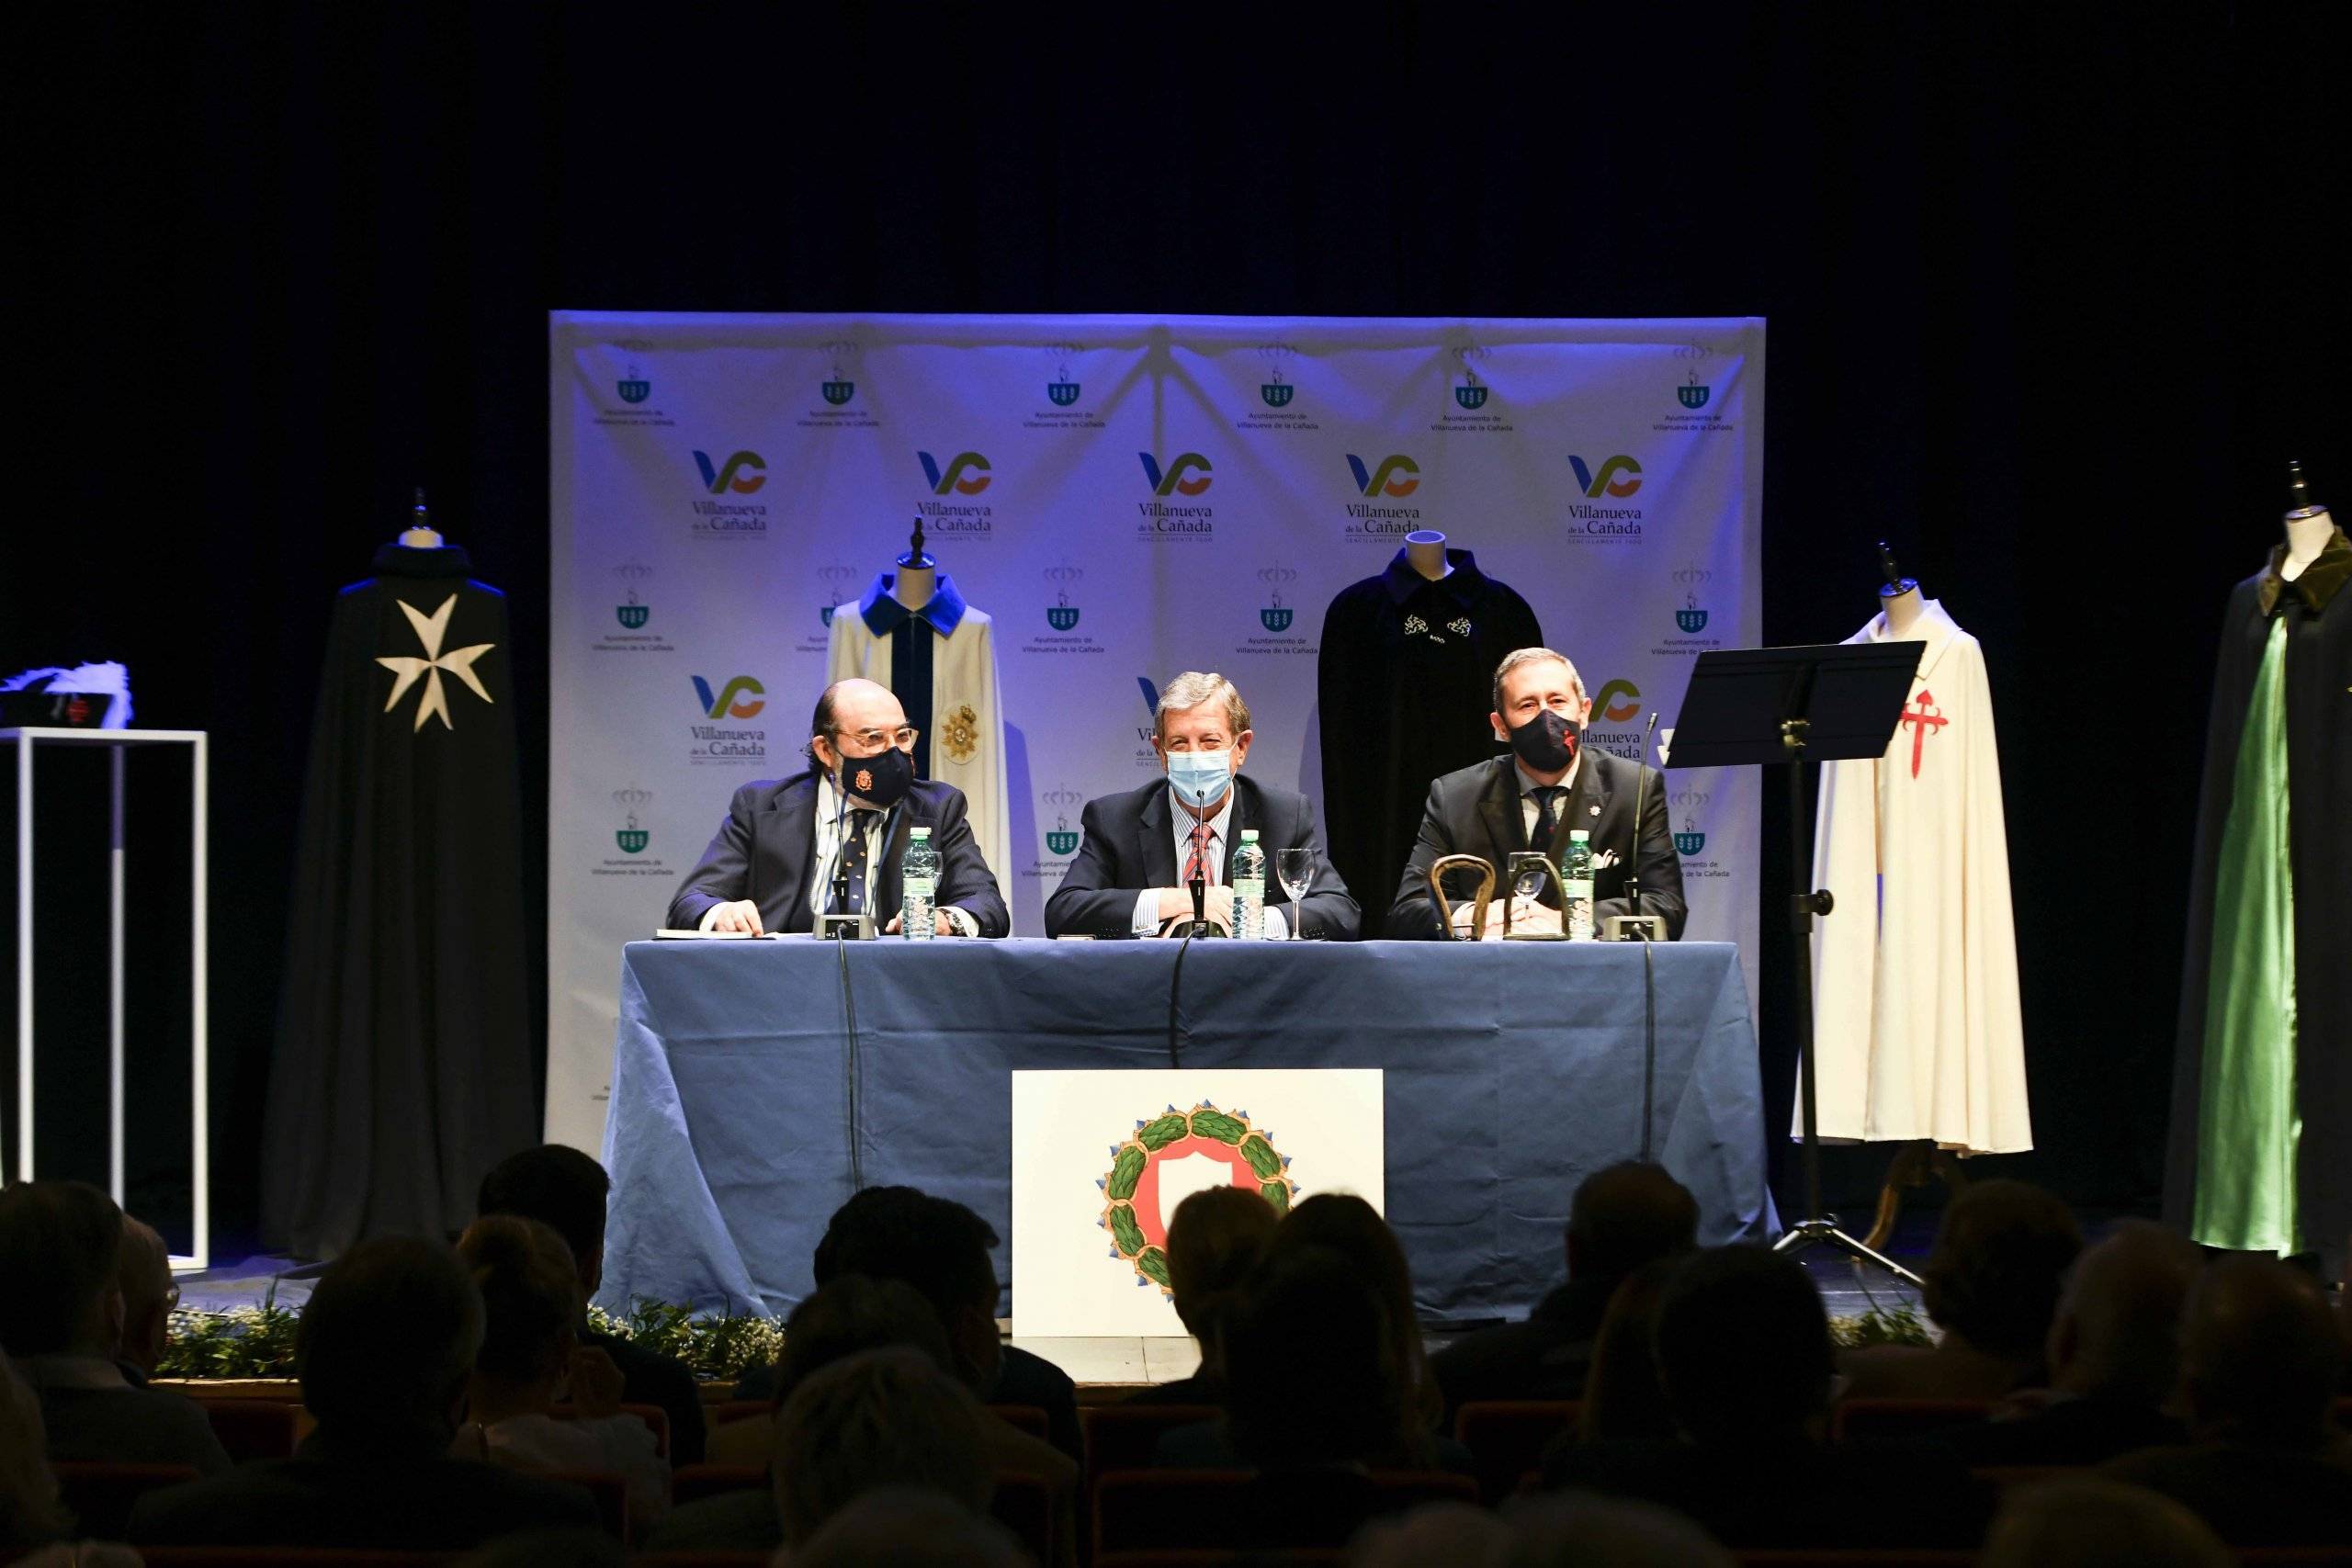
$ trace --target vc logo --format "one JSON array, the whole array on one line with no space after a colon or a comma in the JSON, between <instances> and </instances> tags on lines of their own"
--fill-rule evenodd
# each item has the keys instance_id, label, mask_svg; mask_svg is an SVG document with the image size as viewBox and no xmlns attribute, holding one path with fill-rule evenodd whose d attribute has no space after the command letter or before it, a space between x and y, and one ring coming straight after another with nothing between
<instances>
[{"instance_id":1,"label":"vc logo","mask_svg":"<svg viewBox=\"0 0 2352 1568\"><path fill-rule=\"evenodd\" d=\"M966 495L977 495L987 489L990 481L990 466L985 456L974 451L965 451L952 458L943 472L936 459L929 452L917 452L927 481L934 494L945 496L951 490ZM967 469L972 471L974 477L963 478Z\"/></svg>"},{"instance_id":2,"label":"vc logo","mask_svg":"<svg viewBox=\"0 0 2352 1568\"><path fill-rule=\"evenodd\" d=\"M1601 717L1611 723L1621 724L1629 722L1641 712L1640 691L1632 682L1620 679L1605 682L1594 696L1594 705Z\"/></svg>"},{"instance_id":3,"label":"vc logo","mask_svg":"<svg viewBox=\"0 0 2352 1568\"><path fill-rule=\"evenodd\" d=\"M1363 459L1354 454L1347 454L1347 459L1359 492L1367 497L1383 494L1402 499L1418 490L1419 470L1416 462L1406 455L1391 455L1382 459L1376 469L1368 470Z\"/></svg>"},{"instance_id":4,"label":"vc logo","mask_svg":"<svg viewBox=\"0 0 2352 1568\"><path fill-rule=\"evenodd\" d=\"M696 449L694 455L704 485L713 494L720 494L731 489L735 493L749 494L757 491L765 483L764 460L757 454L748 450L737 450L716 468L707 453Z\"/></svg>"},{"instance_id":5,"label":"vc logo","mask_svg":"<svg viewBox=\"0 0 2352 1568\"><path fill-rule=\"evenodd\" d=\"M1582 457L1571 455L1568 459L1577 483L1587 497L1597 499L1604 492L1619 498L1631 497L1643 484L1641 465L1633 457L1623 455L1612 456L1601 464L1597 473L1590 470ZM1627 477L1622 479L1615 478L1622 473Z\"/></svg>"},{"instance_id":6,"label":"vc logo","mask_svg":"<svg viewBox=\"0 0 2352 1568\"><path fill-rule=\"evenodd\" d=\"M764 709L764 688L755 678L741 675L731 678L715 698L709 684L702 676L692 676L693 684L705 716L714 719L724 717L749 719Z\"/></svg>"},{"instance_id":7,"label":"vc logo","mask_svg":"<svg viewBox=\"0 0 2352 1568\"><path fill-rule=\"evenodd\" d=\"M1153 493L1163 498L1174 493L1195 497L1209 489L1213 477L1209 460L1197 453L1182 453L1170 463L1164 474L1157 459L1150 452L1139 452L1138 457ZM1193 469L1198 471L1198 478L1188 479L1183 476Z\"/></svg>"}]
</instances>

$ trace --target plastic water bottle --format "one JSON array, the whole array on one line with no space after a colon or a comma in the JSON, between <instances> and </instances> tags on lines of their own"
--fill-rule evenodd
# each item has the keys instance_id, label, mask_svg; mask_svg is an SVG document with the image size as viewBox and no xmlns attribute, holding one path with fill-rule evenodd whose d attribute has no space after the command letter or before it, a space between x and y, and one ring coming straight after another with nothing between
<instances>
[{"instance_id":1,"label":"plastic water bottle","mask_svg":"<svg viewBox=\"0 0 2352 1568\"><path fill-rule=\"evenodd\" d=\"M1593 852L1587 829L1572 829L1568 845L1563 855L1561 870L1565 891L1563 924L1569 940L1591 940L1595 937Z\"/></svg>"},{"instance_id":2,"label":"plastic water bottle","mask_svg":"<svg viewBox=\"0 0 2352 1568\"><path fill-rule=\"evenodd\" d=\"M902 933L908 940L930 940L935 935L934 903L937 881L941 866L940 856L931 841L931 828L924 826L911 828L910 842L901 863L902 908Z\"/></svg>"},{"instance_id":3,"label":"plastic water bottle","mask_svg":"<svg viewBox=\"0 0 2352 1568\"><path fill-rule=\"evenodd\" d=\"M1264 936L1263 908L1266 875L1266 856L1259 846L1257 829L1244 829L1233 860L1234 937L1245 940L1260 940Z\"/></svg>"}]
</instances>

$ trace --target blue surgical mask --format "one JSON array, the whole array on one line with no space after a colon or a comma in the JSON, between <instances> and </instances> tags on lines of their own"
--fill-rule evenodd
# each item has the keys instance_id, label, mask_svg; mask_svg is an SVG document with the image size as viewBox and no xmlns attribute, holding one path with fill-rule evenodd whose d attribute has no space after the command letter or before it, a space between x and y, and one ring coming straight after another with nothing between
<instances>
[{"instance_id":1,"label":"blue surgical mask","mask_svg":"<svg viewBox=\"0 0 2352 1568\"><path fill-rule=\"evenodd\" d=\"M1170 784L1180 798L1193 808L1204 808L1222 795L1230 784L1233 773L1229 750L1168 753L1166 757Z\"/></svg>"}]
</instances>

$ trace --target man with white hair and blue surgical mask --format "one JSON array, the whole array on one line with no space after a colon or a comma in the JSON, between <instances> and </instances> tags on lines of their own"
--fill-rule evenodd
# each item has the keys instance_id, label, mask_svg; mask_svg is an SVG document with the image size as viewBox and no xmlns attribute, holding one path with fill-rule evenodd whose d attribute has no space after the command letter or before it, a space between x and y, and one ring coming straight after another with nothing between
<instances>
[{"instance_id":1,"label":"man with white hair and blue surgical mask","mask_svg":"<svg viewBox=\"0 0 2352 1568\"><path fill-rule=\"evenodd\" d=\"M1232 859L1244 831L1254 829L1266 860L1265 935L1346 940L1357 936L1361 914L1323 850L1312 804L1303 795L1247 778L1241 774L1253 739L1248 706L1231 682L1216 672L1187 671L1165 685L1155 706L1153 744L1165 777L1132 791L1094 799L1082 811L1082 843L1045 911L1047 934L1114 938L1156 936L1192 919L1193 871L1204 884L1205 918L1227 932L1233 928ZM1284 849L1311 849L1315 870L1306 892L1294 907L1277 875L1278 853Z\"/></svg>"}]
</instances>

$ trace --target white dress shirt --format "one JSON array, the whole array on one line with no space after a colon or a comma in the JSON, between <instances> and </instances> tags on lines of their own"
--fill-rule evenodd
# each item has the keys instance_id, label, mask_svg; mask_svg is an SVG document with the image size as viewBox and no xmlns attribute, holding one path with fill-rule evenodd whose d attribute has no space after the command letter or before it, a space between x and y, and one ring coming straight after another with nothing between
<instances>
[{"instance_id":1,"label":"white dress shirt","mask_svg":"<svg viewBox=\"0 0 2352 1568\"><path fill-rule=\"evenodd\" d=\"M1225 885L1226 841L1237 792L1229 784L1218 810L1207 818L1208 832L1203 864L1204 885ZM1191 855L1196 818L1170 787L1170 827L1180 883ZM1159 889L1146 889L1138 895L1131 924L1131 933L1138 938L1155 935L1159 928ZM1280 908L1269 906L1263 908L1267 940L1285 940L1288 931ZM1273 886L1270 851L1261 850L1268 855L1268 884Z\"/></svg>"}]
</instances>

